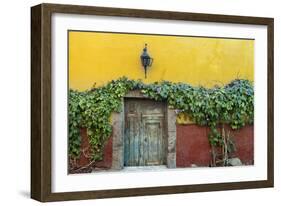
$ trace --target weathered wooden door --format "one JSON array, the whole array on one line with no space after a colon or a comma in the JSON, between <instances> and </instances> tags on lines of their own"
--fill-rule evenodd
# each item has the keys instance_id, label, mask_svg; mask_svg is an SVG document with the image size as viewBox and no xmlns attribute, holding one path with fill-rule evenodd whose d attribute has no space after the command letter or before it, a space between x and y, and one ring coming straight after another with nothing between
<instances>
[{"instance_id":1,"label":"weathered wooden door","mask_svg":"<svg viewBox=\"0 0 281 206\"><path fill-rule=\"evenodd\" d=\"M161 165L165 164L166 155L165 146L165 103L150 100L129 98L130 99L125 99L125 135L124 162L125 166L140 166L157 165Z\"/></svg>"}]
</instances>

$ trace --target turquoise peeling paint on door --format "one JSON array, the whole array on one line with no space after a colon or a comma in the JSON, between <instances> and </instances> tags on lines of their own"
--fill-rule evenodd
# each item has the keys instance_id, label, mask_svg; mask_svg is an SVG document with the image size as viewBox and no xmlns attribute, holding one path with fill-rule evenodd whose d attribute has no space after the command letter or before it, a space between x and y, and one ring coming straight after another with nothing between
<instances>
[{"instance_id":1,"label":"turquoise peeling paint on door","mask_svg":"<svg viewBox=\"0 0 281 206\"><path fill-rule=\"evenodd\" d=\"M162 102L156 102L151 100L139 99L134 99L130 98L125 100L125 141L124 158L124 162L125 166L142 166L157 165L161 165L165 164L165 124L164 126L165 120L165 104Z\"/></svg>"}]
</instances>

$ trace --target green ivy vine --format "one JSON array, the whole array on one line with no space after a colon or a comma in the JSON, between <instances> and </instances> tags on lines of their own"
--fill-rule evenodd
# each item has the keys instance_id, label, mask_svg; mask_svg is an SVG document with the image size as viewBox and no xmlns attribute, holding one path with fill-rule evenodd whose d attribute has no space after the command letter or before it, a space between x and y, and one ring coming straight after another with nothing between
<instances>
[{"instance_id":1,"label":"green ivy vine","mask_svg":"<svg viewBox=\"0 0 281 206\"><path fill-rule=\"evenodd\" d=\"M145 84L139 80L130 80L125 77L110 81L106 85L99 87L93 86L91 90L81 92L70 89L69 94L69 151L70 157L75 158L79 156L81 139L80 134L80 128L87 128L87 133L90 141L92 158L93 161L101 160L103 147L106 141L111 134L112 130L110 122L111 113L120 111L122 99L128 91L138 89L147 97L159 101L167 101L169 106L175 109L177 114L186 114L194 122L199 125L210 127L209 138L210 145L217 146L222 145L222 137L217 128L219 124L228 124L233 129L238 129L242 127L246 124L252 124L254 117L254 91L252 83L248 80L240 79L235 79L228 84L220 87L216 86L213 88L196 87L183 83L174 83L167 81L156 82L151 84Z\"/></svg>"}]
</instances>

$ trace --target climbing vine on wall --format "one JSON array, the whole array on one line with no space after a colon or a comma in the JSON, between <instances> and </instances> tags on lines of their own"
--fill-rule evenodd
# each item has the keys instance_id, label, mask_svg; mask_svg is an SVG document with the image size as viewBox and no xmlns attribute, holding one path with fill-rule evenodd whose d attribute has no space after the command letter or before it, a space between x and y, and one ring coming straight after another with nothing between
<instances>
[{"instance_id":1,"label":"climbing vine on wall","mask_svg":"<svg viewBox=\"0 0 281 206\"><path fill-rule=\"evenodd\" d=\"M216 86L213 88L196 87L183 83L174 83L167 81L156 82L152 84L145 84L138 80L130 80L125 77L114 80L99 88L94 85L92 89L84 92L70 90L69 95L69 153L72 158L78 157L80 153L80 144L81 140L79 128L87 128L87 133L90 141L92 160L97 161L102 159L102 153L103 147L107 139L111 135L112 129L110 123L110 119L111 113L120 111L122 99L128 91L138 89L147 97L159 101L167 101L169 106L175 109L177 114L186 114L194 122L199 125L210 127L209 137L209 141L212 146L220 146L223 142L223 137L217 128L219 124L228 124L233 129L238 129L247 124L253 123L254 115L254 90L251 82L243 79L236 79L224 86Z\"/></svg>"}]
</instances>

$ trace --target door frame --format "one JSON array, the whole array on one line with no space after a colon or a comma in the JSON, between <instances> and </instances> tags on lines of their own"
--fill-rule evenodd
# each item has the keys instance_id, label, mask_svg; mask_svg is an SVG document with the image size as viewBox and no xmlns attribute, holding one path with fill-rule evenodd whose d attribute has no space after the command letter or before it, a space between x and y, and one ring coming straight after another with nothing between
<instances>
[{"instance_id":1,"label":"door frame","mask_svg":"<svg viewBox=\"0 0 281 206\"><path fill-rule=\"evenodd\" d=\"M138 90L134 90L129 92L124 97L121 102L121 112L114 112L112 115L112 136L113 140L112 151L112 169L120 170L124 168L124 151L125 143L124 145L125 131L125 106L124 102L126 98L132 98L151 99L145 96ZM174 109L170 108L166 102L165 115L166 115L165 120L166 127L165 131L166 135L165 134L167 144L166 145L166 164L167 168L176 168L176 113Z\"/></svg>"}]
</instances>

